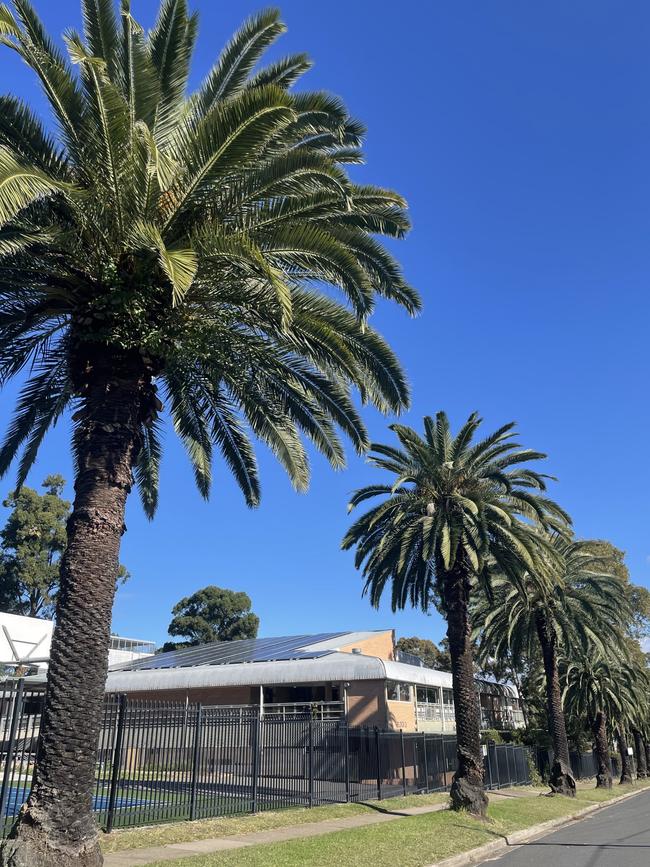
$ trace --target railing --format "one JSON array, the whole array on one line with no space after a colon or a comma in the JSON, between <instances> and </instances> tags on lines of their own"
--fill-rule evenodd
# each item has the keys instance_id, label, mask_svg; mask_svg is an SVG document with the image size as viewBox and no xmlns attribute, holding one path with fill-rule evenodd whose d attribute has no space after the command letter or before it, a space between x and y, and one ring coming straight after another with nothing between
<instances>
[{"instance_id":1,"label":"railing","mask_svg":"<svg viewBox=\"0 0 650 867\"><path fill-rule=\"evenodd\" d=\"M493 712L481 707L481 728L486 729L510 729L524 727L524 719L522 711L503 710L501 711Z\"/></svg>"},{"instance_id":2,"label":"railing","mask_svg":"<svg viewBox=\"0 0 650 867\"><path fill-rule=\"evenodd\" d=\"M425 721L442 721L443 717L441 705L430 703L417 703L416 708L416 715L418 720ZM453 719L453 706L451 711Z\"/></svg>"},{"instance_id":3,"label":"railing","mask_svg":"<svg viewBox=\"0 0 650 867\"><path fill-rule=\"evenodd\" d=\"M322 721L343 719L345 715L345 703L341 701L323 701L321 702L304 702L270 703L264 703L261 710L263 717L278 719L289 719L297 717L309 717Z\"/></svg>"},{"instance_id":4,"label":"railing","mask_svg":"<svg viewBox=\"0 0 650 867\"><path fill-rule=\"evenodd\" d=\"M109 640L109 649L130 652L136 655L155 655L156 644L153 642L135 639L130 639L118 636L111 636Z\"/></svg>"},{"instance_id":5,"label":"railing","mask_svg":"<svg viewBox=\"0 0 650 867\"><path fill-rule=\"evenodd\" d=\"M286 709L299 707L285 704L285 716L268 712L269 704L262 716L256 706L231 708L172 702L147 702L109 694L106 698L98 746L93 807L99 825L106 830L163 822L249 813L269 809L385 798L401 794L448 790L457 764L456 737L430 733L407 733L348 727L343 719L322 719L314 714L340 711L335 702L306 705L308 714L286 714ZM7 834L31 788L43 695L26 689L21 681L0 686L0 709L4 724L0 733L0 836ZM530 779L527 747L491 744L485 759L485 780L488 788L529 783Z\"/></svg>"}]
</instances>

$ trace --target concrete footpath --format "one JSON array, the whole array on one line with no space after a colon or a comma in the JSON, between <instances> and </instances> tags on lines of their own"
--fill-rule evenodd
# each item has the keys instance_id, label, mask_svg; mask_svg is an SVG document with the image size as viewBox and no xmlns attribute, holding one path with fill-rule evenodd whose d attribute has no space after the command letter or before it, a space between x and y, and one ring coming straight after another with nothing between
<instances>
[{"instance_id":1,"label":"concrete footpath","mask_svg":"<svg viewBox=\"0 0 650 867\"><path fill-rule=\"evenodd\" d=\"M351 829L398 820L403 818L447 809L446 804L437 804L391 810L389 801L382 801L373 805L376 812L317 822L283 827L251 833L178 843L146 848L124 850L104 855L104 867L139 867L159 861L173 861L177 859L226 851L260 844L275 843L327 834L332 832Z\"/></svg>"}]
</instances>

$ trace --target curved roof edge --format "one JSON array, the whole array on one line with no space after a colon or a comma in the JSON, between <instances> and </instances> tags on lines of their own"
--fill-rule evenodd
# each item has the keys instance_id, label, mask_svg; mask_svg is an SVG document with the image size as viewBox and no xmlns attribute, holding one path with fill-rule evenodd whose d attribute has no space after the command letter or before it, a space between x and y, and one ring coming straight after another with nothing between
<instances>
[{"instance_id":1,"label":"curved roof edge","mask_svg":"<svg viewBox=\"0 0 650 867\"><path fill-rule=\"evenodd\" d=\"M418 667L365 655L340 652L334 652L322 658L285 661L258 662L254 664L232 664L228 665L130 671L109 671L105 688L110 692L133 692L216 687L294 684L325 681L396 680L420 685L452 687L451 673Z\"/></svg>"}]
</instances>

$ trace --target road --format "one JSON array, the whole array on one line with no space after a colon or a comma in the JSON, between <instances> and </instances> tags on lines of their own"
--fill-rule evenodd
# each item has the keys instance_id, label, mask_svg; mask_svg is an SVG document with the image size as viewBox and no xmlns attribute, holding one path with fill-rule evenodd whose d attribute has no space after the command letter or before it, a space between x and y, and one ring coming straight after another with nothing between
<instances>
[{"instance_id":1,"label":"road","mask_svg":"<svg viewBox=\"0 0 650 867\"><path fill-rule=\"evenodd\" d=\"M648 867L650 863L650 790L628 800L598 812L549 835L516 847L506 855L483 862L490 867Z\"/></svg>"}]
</instances>

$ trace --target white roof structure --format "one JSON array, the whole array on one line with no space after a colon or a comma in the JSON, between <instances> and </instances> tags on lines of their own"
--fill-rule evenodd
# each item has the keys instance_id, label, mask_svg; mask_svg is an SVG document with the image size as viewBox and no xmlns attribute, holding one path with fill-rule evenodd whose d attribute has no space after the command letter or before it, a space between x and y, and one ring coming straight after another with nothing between
<instances>
[{"instance_id":1,"label":"white roof structure","mask_svg":"<svg viewBox=\"0 0 650 867\"><path fill-rule=\"evenodd\" d=\"M46 671L49 660L52 637L54 629L54 621L50 620L0 612L0 665L15 667L19 666L34 667L41 673ZM142 640L111 636L111 644L109 652L109 664L124 663L142 658L153 654L154 648L153 644Z\"/></svg>"},{"instance_id":2,"label":"white roof structure","mask_svg":"<svg viewBox=\"0 0 650 867\"><path fill-rule=\"evenodd\" d=\"M400 681L418 686L452 688L452 673L391 660L361 652L353 652L356 646L388 630L358 631L217 642L176 650L110 668L105 686L108 692L143 692L228 687L293 685L334 682L381 680ZM514 688L499 685L494 688L516 696Z\"/></svg>"},{"instance_id":3,"label":"white roof structure","mask_svg":"<svg viewBox=\"0 0 650 867\"><path fill-rule=\"evenodd\" d=\"M452 687L451 673L409 665L362 654L334 651L318 658L266 661L220 665L202 665L195 667L163 668L142 670L113 670L109 672L106 684L107 692L121 692L167 690L216 687L271 685L368 680L397 680L419 685Z\"/></svg>"},{"instance_id":4,"label":"white roof structure","mask_svg":"<svg viewBox=\"0 0 650 867\"><path fill-rule=\"evenodd\" d=\"M0 664L8 666L25 665L36 666L40 669L46 667L49 657L52 636L54 625L53 621L0 612Z\"/></svg>"}]
</instances>

